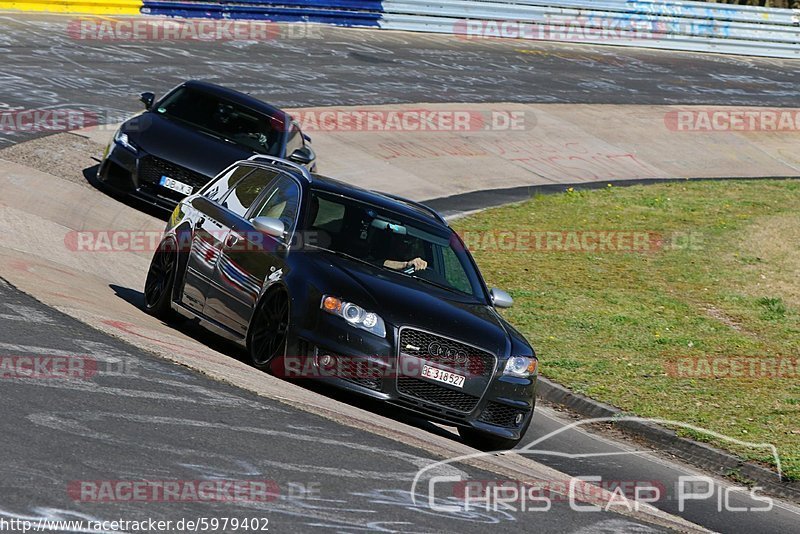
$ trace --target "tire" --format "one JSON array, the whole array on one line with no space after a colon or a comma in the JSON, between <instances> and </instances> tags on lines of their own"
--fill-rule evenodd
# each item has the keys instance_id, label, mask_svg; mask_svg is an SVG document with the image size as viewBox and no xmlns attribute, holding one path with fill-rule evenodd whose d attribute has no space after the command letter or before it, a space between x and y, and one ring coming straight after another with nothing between
<instances>
[{"instance_id":1,"label":"tire","mask_svg":"<svg viewBox=\"0 0 800 534\"><path fill-rule=\"evenodd\" d=\"M508 450L512 449L518 445L522 438L516 439L506 439L471 428L461 427L459 430L459 434L465 444L482 451L495 451ZM530 421L520 432L520 436L524 436L530 424Z\"/></svg>"},{"instance_id":2,"label":"tire","mask_svg":"<svg viewBox=\"0 0 800 534\"><path fill-rule=\"evenodd\" d=\"M145 309L147 313L165 321L171 319L172 315L171 301L177 270L177 248L174 242L168 238L160 244L151 262L144 288Z\"/></svg>"},{"instance_id":3,"label":"tire","mask_svg":"<svg viewBox=\"0 0 800 534\"><path fill-rule=\"evenodd\" d=\"M253 316L248 332L248 352L253 366L263 371L271 371L273 362L278 358L285 356L287 336L289 325L289 299L285 291L281 289L275 289L267 293L261 300Z\"/></svg>"}]
</instances>

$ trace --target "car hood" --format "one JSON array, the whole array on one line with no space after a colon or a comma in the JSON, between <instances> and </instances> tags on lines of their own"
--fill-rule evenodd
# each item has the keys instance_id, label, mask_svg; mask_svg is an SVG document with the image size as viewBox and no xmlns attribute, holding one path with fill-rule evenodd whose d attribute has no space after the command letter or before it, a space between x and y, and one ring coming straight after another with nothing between
<instances>
[{"instance_id":1,"label":"car hood","mask_svg":"<svg viewBox=\"0 0 800 534\"><path fill-rule=\"evenodd\" d=\"M510 339L506 323L491 306L477 302L410 277L388 271L326 252L314 252L306 256L317 264L317 272L323 272L327 287L320 288L322 292L344 299L379 314L388 324L397 327L406 326L415 327L458 340L490 351L495 354L505 354L508 350Z\"/></svg>"},{"instance_id":2,"label":"car hood","mask_svg":"<svg viewBox=\"0 0 800 534\"><path fill-rule=\"evenodd\" d=\"M255 153L248 148L215 138L174 120L171 120L151 112L146 112L124 123L121 130L128 135L131 141L144 152L171 162L211 178L233 163L251 156Z\"/></svg>"}]
</instances>

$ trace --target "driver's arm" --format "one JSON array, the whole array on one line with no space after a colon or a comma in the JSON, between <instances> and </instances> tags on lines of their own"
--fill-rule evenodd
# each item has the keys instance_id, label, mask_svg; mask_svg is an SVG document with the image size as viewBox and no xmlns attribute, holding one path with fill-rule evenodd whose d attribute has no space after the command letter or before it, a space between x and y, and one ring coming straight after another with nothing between
<instances>
[{"instance_id":1,"label":"driver's arm","mask_svg":"<svg viewBox=\"0 0 800 534\"><path fill-rule=\"evenodd\" d=\"M384 263L385 267L397 270L403 270L412 267L414 268L414 271L418 271L427 269L427 262L420 258L414 258L414 259L407 261L386 260Z\"/></svg>"}]
</instances>

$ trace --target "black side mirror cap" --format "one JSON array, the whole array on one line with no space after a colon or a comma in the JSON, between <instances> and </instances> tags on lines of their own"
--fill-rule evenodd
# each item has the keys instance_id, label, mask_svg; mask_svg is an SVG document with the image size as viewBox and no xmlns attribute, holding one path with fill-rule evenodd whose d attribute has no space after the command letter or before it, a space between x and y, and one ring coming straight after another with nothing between
<instances>
[{"instance_id":1,"label":"black side mirror cap","mask_svg":"<svg viewBox=\"0 0 800 534\"><path fill-rule=\"evenodd\" d=\"M146 110L149 110L152 106L154 102L155 98L155 94L151 92L143 92L140 96L140 100L144 105Z\"/></svg>"},{"instance_id":2,"label":"black side mirror cap","mask_svg":"<svg viewBox=\"0 0 800 534\"><path fill-rule=\"evenodd\" d=\"M307 165L311 163L315 160L315 155L312 149L308 147L303 147L297 149L289 155L288 160L297 163L301 165Z\"/></svg>"}]
</instances>

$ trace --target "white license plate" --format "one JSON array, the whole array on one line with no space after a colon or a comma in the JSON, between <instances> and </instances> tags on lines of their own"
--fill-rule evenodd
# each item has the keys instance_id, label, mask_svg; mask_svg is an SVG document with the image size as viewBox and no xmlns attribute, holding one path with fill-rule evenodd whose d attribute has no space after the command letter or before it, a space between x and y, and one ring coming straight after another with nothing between
<instances>
[{"instance_id":1,"label":"white license plate","mask_svg":"<svg viewBox=\"0 0 800 534\"><path fill-rule=\"evenodd\" d=\"M422 377L437 381L460 388L463 388L465 381L465 376L453 373L440 369L426 365L423 365L422 372Z\"/></svg>"},{"instance_id":2,"label":"white license plate","mask_svg":"<svg viewBox=\"0 0 800 534\"><path fill-rule=\"evenodd\" d=\"M193 191L193 187L189 185L173 179L167 176L162 176L160 180L160 185L164 187L181 193L187 195L191 195Z\"/></svg>"}]
</instances>

